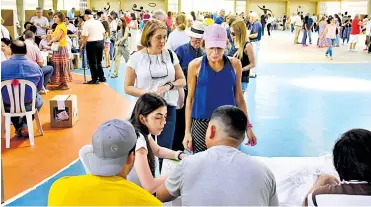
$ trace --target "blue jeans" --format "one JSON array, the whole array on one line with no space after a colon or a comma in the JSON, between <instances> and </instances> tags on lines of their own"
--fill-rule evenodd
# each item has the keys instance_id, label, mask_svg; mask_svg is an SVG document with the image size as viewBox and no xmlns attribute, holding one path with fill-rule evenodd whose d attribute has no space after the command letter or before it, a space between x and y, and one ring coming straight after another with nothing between
<instances>
[{"instance_id":1,"label":"blue jeans","mask_svg":"<svg viewBox=\"0 0 371 207\"><path fill-rule=\"evenodd\" d=\"M26 126L27 128L27 123L26 116L22 117L11 117L11 121L13 125L17 132L18 131ZM36 98L35 107L39 112L43 104L43 100L41 96L37 92L36 94ZM4 103L5 107L5 111L8 112L10 111L10 105ZM25 106L26 111L31 111L31 104L29 104ZM34 116L33 117L34 119Z\"/></svg>"},{"instance_id":2,"label":"blue jeans","mask_svg":"<svg viewBox=\"0 0 371 207\"><path fill-rule=\"evenodd\" d=\"M176 121L176 107L174 106L169 106L168 104L167 108L167 112L166 123L162 132L158 137L158 139L157 141L160 146L170 149L172 149L173 140L175 131Z\"/></svg>"},{"instance_id":3,"label":"blue jeans","mask_svg":"<svg viewBox=\"0 0 371 207\"><path fill-rule=\"evenodd\" d=\"M88 60L86 50L86 45L83 51L80 51L80 54L82 58L82 67L83 69L88 68L88 62L87 62Z\"/></svg>"},{"instance_id":4,"label":"blue jeans","mask_svg":"<svg viewBox=\"0 0 371 207\"><path fill-rule=\"evenodd\" d=\"M346 27L344 28L343 37L343 43L344 43L346 39L348 44L349 43L350 35L351 28L350 27Z\"/></svg>"},{"instance_id":5,"label":"blue jeans","mask_svg":"<svg viewBox=\"0 0 371 207\"><path fill-rule=\"evenodd\" d=\"M242 85L242 91L245 92L247 90L248 86L248 82L243 82L241 83Z\"/></svg>"},{"instance_id":6,"label":"blue jeans","mask_svg":"<svg viewBox=\"0 0 371 207\"><path fill-rule=\"evenodd\" d=\"M307 35L308 31L307 30L303 30L303 36L302 41L302 45L306 45Z\"/></svg>"},{"instance_id":7,"label":"blue jeans","mask_svg":"<svg viewBox=\"0 0 371 207\"><path fill-rule=\"evenodd\" d=\"M337 39L329 39L328 37L328 42L330 43L328 48L326 52L326 56L328 53L330 56L331 58L333 53L332 52L333 45L335 44L335 40Z\"/></svg>"},{"instance_id":8,"label":"blue jeans","mask_svg":"<svg viewBox=\"0 0 371 207\"><path fill-rule=\"evenodd\" d=\"M52 76L54 70L52 66L46 65L48 66L43 66L41 69L43 73L44 82L43 83L44 87L46 88L47 85L49 81L51 76Z\"/></svg>"},{"instance_id":9,"label":"blue jeans","mask_svg":"<svg viewBox=\"0 0 371 207\"><path fill-rule=\"evenodd\" d=\"M291 24L291 33L295 32L294 31L294 24Z\"/></svg>"},{"instance_id":10,"label":"blue jeans","mask_svg":"<svg viewBox=\"0 0 371 207\"><path fill-rule=\"evenodd\" d=\"M111 40L110 45L110 53L109 51L110 55L110 59L113 60L114 60L115 54L115 41L112 42Z\"/></svg>"}]
</instances>

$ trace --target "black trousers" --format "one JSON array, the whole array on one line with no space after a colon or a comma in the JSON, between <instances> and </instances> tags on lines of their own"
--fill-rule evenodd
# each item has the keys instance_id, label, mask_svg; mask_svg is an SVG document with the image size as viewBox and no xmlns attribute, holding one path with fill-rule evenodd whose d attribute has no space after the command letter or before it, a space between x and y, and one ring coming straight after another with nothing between
<instances>
[{"instance_id":1,"label":"black trousers","mask_svg":"<svg viewBox=\"0 0 371 207\"><path fill-rule=\"evenodd\" d=\"M185 134L185 115L186 101L188 93L188 91L184 89L185 95L184 105L183 108L179 109L176 110L176 125L173 142L172 149L172 150L177 151L184 151L183 141Z\"/></svg>"},{"instance_id":2,"label":"black trousers","mask_svg":"<svg viewBox=\"0 0 371 207\"><path fill-rule=\"evenodd\" d=\"M97 81L99 79L103 80L102 79L104 78L104 74L102 66L103 53L104 45L104 43L102 39L101 41L87 42L86 47L87 56L88 62L90 69L91 73L91 77L93 81Z\"/></svg>"},{"instance_id":3,"label":"black trousers","mask_svg":"<svg viewBox=\"0 0 371 207\"><path fill-rule=\"evenodd\" d=\"M271 23L268 23L267 26L268 35L270 36L271 28Z\"/></svg>"},{"instance_id":4,"label":"black trousers","mask_svg":"<svg viewBox=\"0 0 371 207\"><path fill-rule=\"evenodd\" d=\"M266 23L262 23L262 36L264 36L264 32Z\"/></svg>"}]
</instances>

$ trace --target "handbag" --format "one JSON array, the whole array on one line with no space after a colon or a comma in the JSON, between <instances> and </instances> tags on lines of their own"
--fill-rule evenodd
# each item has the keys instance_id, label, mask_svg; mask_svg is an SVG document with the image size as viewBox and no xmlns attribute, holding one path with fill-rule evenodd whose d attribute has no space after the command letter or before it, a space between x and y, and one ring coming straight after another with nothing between
<instances>
[{"instance_id":1,"label":"handbag","mask_svg":"<svg viewBox=\"0 0 371 207\"><path fill-rule=\"evenodd\" d=\"M53 42L51 46L51 50L54 51L58 51L59 47L59 42Z\"/></svg>"}]
</instances>

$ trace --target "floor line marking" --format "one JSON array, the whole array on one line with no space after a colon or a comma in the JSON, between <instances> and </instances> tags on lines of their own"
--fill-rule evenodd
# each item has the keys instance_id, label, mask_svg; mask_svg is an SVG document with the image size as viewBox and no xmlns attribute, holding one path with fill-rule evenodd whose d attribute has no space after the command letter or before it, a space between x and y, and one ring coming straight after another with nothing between
<instances>
[{"instance_id":1,"label":"floor line marking","mask_svg":"<svg viewBox=\"0 0 371 207\"><path fill-rule=\"evenodd\" d=\"M77 159L73 161L69 164L51 176L50 176L42 181L36 185L26 190L11 198L4 202L2 206L6 206L7 205L24 196L29 193L33 190L47 182L52 178L56 176L64 171L68 168L75 164L79 161L79 158L77 158Z\"/></svg>"}]
</instances>

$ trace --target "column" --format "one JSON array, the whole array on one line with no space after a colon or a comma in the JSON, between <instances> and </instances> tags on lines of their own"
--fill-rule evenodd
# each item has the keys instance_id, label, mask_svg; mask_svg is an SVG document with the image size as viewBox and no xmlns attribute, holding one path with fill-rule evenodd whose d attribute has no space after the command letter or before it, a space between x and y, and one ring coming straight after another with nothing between
<instances>
[{"instance_id":1,"label":"column","mask_svg":"<svg viewBox=\"0 0 371 207\"><path fill-rule=\"evenodd\" d=\"M250 8L251 0L245 0L245 12L246 16L248 16L250 12Z\"/></svg>"},{"instance_id":2,"label":"column","mask_svg":"<svg viewBox=\"0 0 371 207\"><path fill-rule=\"evenodd\" d=\"M120 10L121 8L124 12L124 0L120 0ZM90 0L87 1L89 2ZM89 7L89 6L88 5L88 7Z\"/></svg>"},{"instance_id":3,"label":"column","mask_svg":"<svg viewBox=\"0 0 371 207\"><path fill-rule=\"evenodd\" d=\"M164 9L166 13L169 11L168 7L169 9L168 4L168 0L165 0L164 4L165 8ZM175 12L174 10L173 12Z\"/></svg>"},{"instance_id":4,"label":"column","mask_svg":"<svg viewBox=\"0 0 371 207\"><path fill-rule=\"evenodd\" d=\"M44 9L44 0L38 0L38 7L39 7L43 9Z\"/></svg>"},{"instance_id":5,"label":"column","mask_svg":"<svg viewBox=\"0 0 371 207\"><path fill-rule=\"evenodd\" d=\"M321 13L321 7L320 9L321 5L321 2L319 1L317 1L316 4L315 14L318 15L319 15L320 11Z\"/></svg>"},{"instance_id":6,"label":"column","mask_svg":"<svg viewBox=\"0 0 371 207\"><path fill-rule=\"evenodd\" d=\"M290 17L291 15L290 6L289 8L290 2L291 1L286 1L285 4L285 13L287 17Z\"/></svg>"},{"instance_id":7,"label":"column","mask_svg":"<svg viewBox=\"0 0 371 207\"><path fill-rule=\"evenodd\" d=\"M182 1L180 0L178 0L178 13L181 13L182 11L182 6L181 8Z\"/></svg>"},{"instance_id":8,"label":"column","mask_svg":"<svg viewBox=\"0 0 371 207\"><path fill-rule=\"evenodd\" d=\"M58 10L58 0L52 0L53 10L56 11Z\"/></svg>"},{"instance_id":9,"label":"column","mask_svg":"<svg viewBox=\"0 0 371 207\"><path fill-rule=\"evenodd\" d=\"M24 1L25 0L16 0L17 12L18 21L20 25L20 28L18 30L18 35L21 35L23 32L24 27L23 27L25 19L23 18L25 18Z\"/></svg>"},{"instance_id":10,"label":"column","mask_svg":"<svg viewBox=\"0 0 371 207\"><path fill-rule=\"evenodd\" d=\"M367 14L370 15L371 15L371 0L368 0L367 5Z\"/></svg>"},{"instance_id":11,"label":"column","mask_svg":"<svg viewBox=\"0 0 371 207\"><path fill-rule=\"evenodd\" d=\"M237 9L236 10L237 5L236 0L234 0L233 3L233 12L236 13Z\"/></svg>"}]
</instances>

